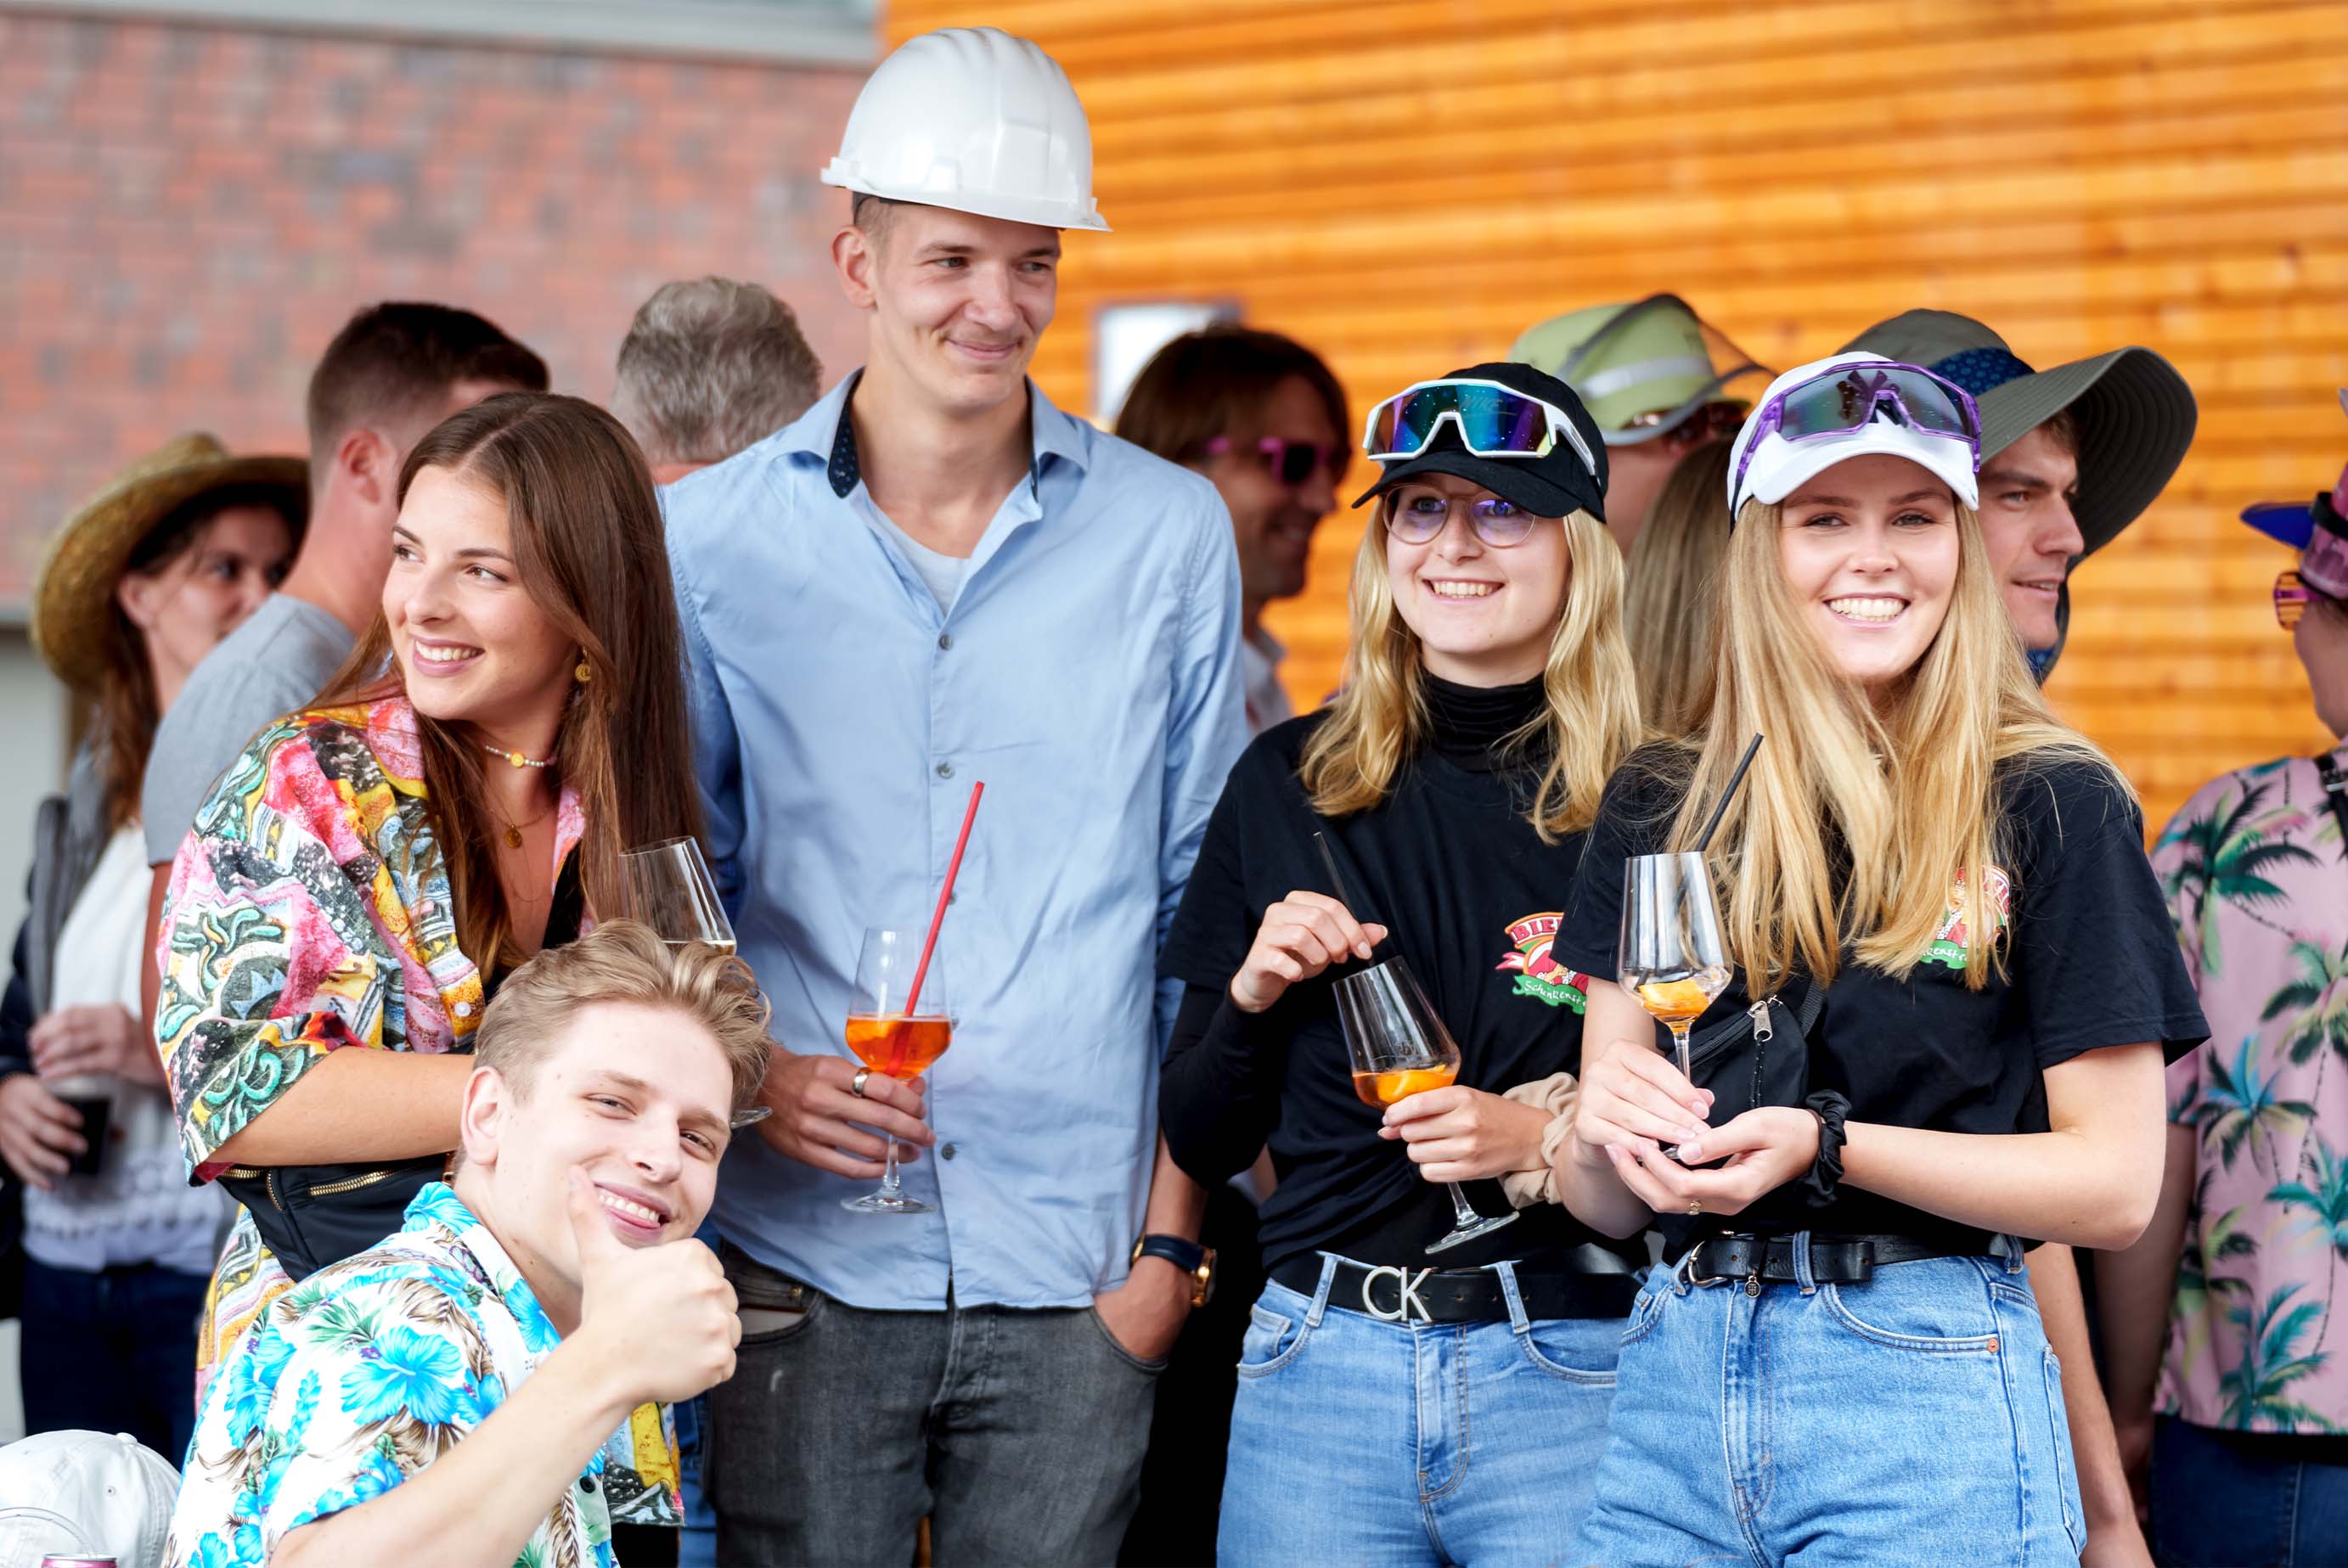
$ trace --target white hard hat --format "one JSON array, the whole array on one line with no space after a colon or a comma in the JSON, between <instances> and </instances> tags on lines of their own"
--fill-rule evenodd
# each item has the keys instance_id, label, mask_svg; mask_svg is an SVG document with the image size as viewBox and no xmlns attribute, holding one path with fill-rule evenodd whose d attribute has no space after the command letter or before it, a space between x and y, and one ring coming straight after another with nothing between
<instances>
[{"instance_id":1,"label":"white hard hat","mask_svg":"<svg viewBox=\"0 0 2348 1568\"><path fill-rule=\"evenodd\" d=\"M0 1449L0 1568L36 1568L47 1553L110 1555L124 1568L160 1568L180 1477L170 1462L128 1435L62 1430L36 1435Z\"/></svg>"},{"instance_id":2,"label":"white hard hat","mask_svg":"<svg viewBox=\"0 0 2348 1568\"><path fill-rule=\"evenodd\" d=\"M1107 230L1092 195L1092 145L1087 118L1063 69L1034 42L989 27L941 29L909 39L878 67L861 89L850 116L839 153L820 176L824 183L874 196L1056 229Z\"/></svg>"},{"instance_id":3,"label":"white hard hat","mask_svg":"<svg viewBox=\"0 0 2348 1568\"><path fill-rule=\"evenodd\" d=\"M1879 407L1861 427L1844 434L1816 436L1790 441L1773 430L1755 443L1755 432L1781 394L1844 366L1886 364L1882 355L1857 352L1838 354L1791 369L1773 381L1737 435L1732 451L1728 495L1733 517L1748 498L1776 505L1817 474L1851 458L1874 453L1907 457L1945 482L1966 507L1977 507L1976 455L1965 442L1925 433L1885 415Z\"/></svg>"}]
</instances>

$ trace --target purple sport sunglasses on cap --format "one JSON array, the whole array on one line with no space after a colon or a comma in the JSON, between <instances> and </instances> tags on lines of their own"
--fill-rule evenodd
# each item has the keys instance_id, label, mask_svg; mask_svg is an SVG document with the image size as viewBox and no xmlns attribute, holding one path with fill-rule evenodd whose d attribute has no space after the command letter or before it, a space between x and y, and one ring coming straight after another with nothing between
<instances>
[{"instance_id":1,"label":"purple sport sunglasses on cap","mask_svg":"<svg viewBox=\"0 0 2348 1568\"><path fill-rule=\"evenodd\" d=\"M1921 367L1891 360L1839 365L1798 383L1766 399L1755 417L1754 430L1738 459L1731 491L1741 492L1743 480L1765 438L1775 433L1788 443L1851 433L1863 428L1884 404L1892 406L1908 427L1920 433L1965 442L1979 466L1981 420L1973 398L1960 385Z\"/></svg>"}]
</instances>

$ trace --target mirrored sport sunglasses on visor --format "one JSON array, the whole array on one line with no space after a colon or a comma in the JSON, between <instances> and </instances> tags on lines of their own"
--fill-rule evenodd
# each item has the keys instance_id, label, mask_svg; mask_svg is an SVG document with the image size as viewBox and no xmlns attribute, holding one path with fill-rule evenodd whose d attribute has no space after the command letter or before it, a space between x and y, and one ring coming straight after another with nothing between
<instances>
[{"instance_id":1,"label":"mirrored sport sunglasses on visor","mask_svg":"<svg viewBox=\"0 0 2348 1568\"><path fill-rule=\"evenodd\" d=\"M1920 367L1888 361L1838 366L1789 387L1763 404L1739 459L1733 488L1739 487L1764 439L1774 433L1788 443L1849 434L1863 428L1880 409L1890 409L1908 427L1921 434L1966 442L1978 466L1981 428L1979 412L1971 395L1957 384Z\"/></svg>"},{"instance_id":2,"label":"mirrored sport sunglasses on visor","mask_svg":"<svg viewBox=\"0 0 2348 1568\"><path fill-rule=\"evenodd\" d=\"M1561 436L1594 479L1599 464L1585 439L1564 411L1545 401L1517 391L1498 382L1477 379L1445 379L1416 384L1372 408L1365 425L1365 455L1378 462L1414 458L1430 448L1446 421L1453 425L1465 449L1473 456L1488 458L1536 458L1548 456Z\"/></svg>"}]
</instances>

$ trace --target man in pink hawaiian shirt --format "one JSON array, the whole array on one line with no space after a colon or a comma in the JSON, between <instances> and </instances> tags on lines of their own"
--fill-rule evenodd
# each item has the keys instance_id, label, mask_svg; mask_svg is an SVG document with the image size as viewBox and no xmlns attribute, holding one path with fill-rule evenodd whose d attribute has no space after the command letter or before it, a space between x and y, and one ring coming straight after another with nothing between
<instances>
[{"instance_id":1,"label":"man in pink hawaiian shirt","mask_svg":"<svg viewBox=\"0 0 2348 1568\"><path fill-rule=\"evenodd\" d=\"M2171 1132L2159 1214L2138 1245L2110 1260L2100 1305L2110 1351L2113 1406L2132 1469L2155 1472L2150 1502L2155 1549L2164 1562L2301 1564L2348 1560L2348 743L2312 759L2289 758L2227 774L2198 791L2162 834L2153 856L2213 1035L2168 1071ZM2277 579L2274 608L2306 668L2320 720L2335 737L2348 731L2348 474L2312 506L2252 507L2244 519L2302 550L2299 569Z\"/></svg>"}]
</instances>

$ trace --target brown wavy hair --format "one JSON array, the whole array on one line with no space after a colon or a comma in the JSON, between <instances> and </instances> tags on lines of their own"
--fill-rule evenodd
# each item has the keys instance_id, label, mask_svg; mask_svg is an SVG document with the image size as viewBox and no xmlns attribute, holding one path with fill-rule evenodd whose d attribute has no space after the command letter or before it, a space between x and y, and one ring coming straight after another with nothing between
<instances>
[{"instance_id":1,"label":"brown wavy hair","mask_svg":"<svg viewBox=\"0 0 2348 1568\"><path fill-rule=\"evenodd\" d=\"M610 917L626 911L621 857L625 847L699 833L678 620L667 563L662 519L645 461L627 431L606 411L575 396L520 392L496 395L438 425L412 449L398 480L401 503L420 471L438 467L499 494L507 506L518 579L540 611L581 649L592 679L573 687L553 748L557 781L577 790L586 825L577 854L581 885L589 908ZM416 715L428 810L448 867L459 945L489 975L518 963L504 891L496 872L494 825L478 804L485 794L485 745L469 725ZM345 706L405 693L382 613L315 705Z\"/></svg>"}]
</instances>

